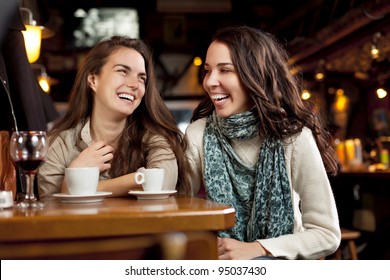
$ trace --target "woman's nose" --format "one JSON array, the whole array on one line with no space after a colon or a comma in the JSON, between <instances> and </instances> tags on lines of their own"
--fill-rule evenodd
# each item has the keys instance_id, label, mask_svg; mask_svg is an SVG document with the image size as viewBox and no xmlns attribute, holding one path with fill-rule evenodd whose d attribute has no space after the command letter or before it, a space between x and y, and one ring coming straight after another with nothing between
<instances>
[{"instance_id":1,"label":"woman's nose","mask_svg":"<svg viewBox=\"0 0 390 280\"><path fill-rule=\"evenodd\" d=\"M214 71L215 72L210 72L209 74L205 76L204 80L204 84L209 87L218 86L219 84L218 74Z\"/></svg>"},{"instance_id":2,"label":"woman's nose","mask_svg":"<svg viewBox=\"0 0 390 280\"><path fill-rule=\"evenodd\" d=\"M138 77L134 77L130 75L130 76L126 78L126 86L130 88L138 88L139 86L139 82Z\"/></svg>"}]
</instances>

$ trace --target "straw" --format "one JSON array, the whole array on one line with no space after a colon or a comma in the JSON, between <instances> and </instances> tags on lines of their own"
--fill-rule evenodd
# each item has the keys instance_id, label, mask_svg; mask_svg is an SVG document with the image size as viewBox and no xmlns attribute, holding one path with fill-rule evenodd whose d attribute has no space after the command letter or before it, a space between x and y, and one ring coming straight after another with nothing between
<instances>
[{"instance_id":1,"label":"straw","mask_svg":"<svg viewBox=\"0 0 390 280\"><path fill-rule=\"evenodd\" d=\"M0 77L2 84L7 94L11 109L11 111L13 118L15 126L16 133L17 132L19 132L16 119L13 106L11 98L10 93L7 88L6 84L7 82Z\"/></svg>"}]
</instances>

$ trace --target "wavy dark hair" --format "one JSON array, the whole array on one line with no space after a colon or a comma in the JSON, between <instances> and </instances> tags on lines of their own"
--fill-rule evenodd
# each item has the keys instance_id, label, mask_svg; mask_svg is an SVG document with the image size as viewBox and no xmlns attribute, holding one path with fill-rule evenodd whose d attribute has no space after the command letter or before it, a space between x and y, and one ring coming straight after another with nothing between
<instances>
[{"instance_id":1,"label":"wavy dark hair","mask_svg":"<svg viewBox=\"0 0 390 280\"><path fill-rule=\"evenodd\" d=\"M126 127L120 136L114 157L111 163L110 176L114 178L135 171L141 166L145 166L148 154L154 149L164 149L163 145L151 140L155 136L164 137L170 145L175 155L178 166L178 188L180 192L190 194L190 189L188 177L189 165L185 155L187 144L182 132L178 128L174 117L165 104L157 88L156 78L154 70L154 63L151 49L144 41L123 36L115 36L99 43L89 51L81 64L71 91L69 99L68 110L62 119L54 125L49 134L52 142L62 131L73 128L80 122L84 122L92 115L93 97L92 90L88 84L88 76L92 74L98 75L111 54L122 48L129 48L135 50L144 57L147 77L145 88L145 94L139 106L127 119Z\"/></svg>"},{"instance_id":2,"label":"wavy dark hair","mask_svg":"<svg viewBox=\"0 0 390 280\"><path fill-rule=\"evenodd\" d=\"M302 102L300 95L302 80L300 75L291 75L287 52L276 39L273 35L248 26L231 26L220 29L211 40L223 43L229 48L232 61L244 88L254 103L260 119L259 133L261 137L274 137L282 139L301 131L304 125L311 129L322 157L327 172L333 175L337 174L338 166L338 161L331 143L331 136L322 123L321 116L311 109L310 104ZM193 113L192 121L208 116L214 111L214 106L207 93Z\"/></svg>"}]
</instances>

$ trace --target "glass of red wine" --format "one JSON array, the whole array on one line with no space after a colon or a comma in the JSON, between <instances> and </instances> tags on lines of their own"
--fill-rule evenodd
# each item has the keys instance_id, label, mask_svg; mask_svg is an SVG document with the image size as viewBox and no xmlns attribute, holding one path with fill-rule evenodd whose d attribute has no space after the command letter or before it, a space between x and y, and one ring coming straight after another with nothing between
<instances>
[{"instance_id":1,"label":"glass of red wine","mask_svg":"<svg viewBox=\"0 0 390 280\"><path fill-rule=\"evenodd\" d=\"M22 171L26 178L27 190L24 199L17 204L17 207L22 208L41 208L45 205L37 199L34 193L34 183L35 175L40 165L42 164L46 157L47 153L46 132L42 131L16 131L12 133L10 144L10 151L11 157L16 165L21 168Z\"/></svg>"}]
</instances>

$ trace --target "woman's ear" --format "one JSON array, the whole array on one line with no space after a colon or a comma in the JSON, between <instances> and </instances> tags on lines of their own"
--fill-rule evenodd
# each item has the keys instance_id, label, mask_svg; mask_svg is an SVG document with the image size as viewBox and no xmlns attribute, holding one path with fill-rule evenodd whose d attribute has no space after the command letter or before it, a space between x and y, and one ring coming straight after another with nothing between
<instances>
[{"instance_id":1,"label":"woman's ear","mask_svg":"<svg viewBox=\"0 0 390 280\"><path fill-rule=\"evenodd\" d=\"M88 84L93 91L95 92L96 90L96 82L95 75L91 74L89 75L88 76Z\"/></svg>"}]
</instances>

